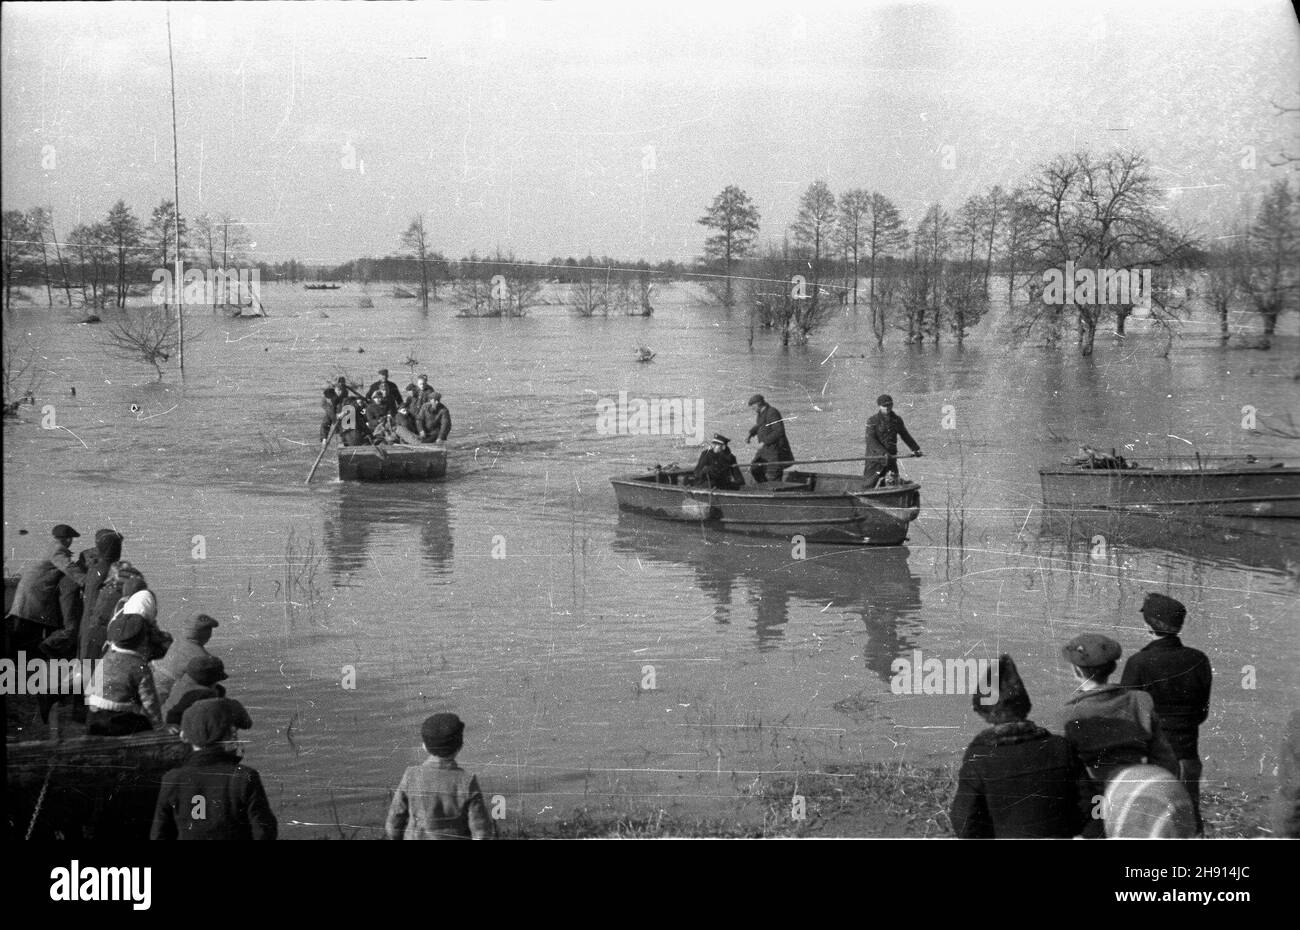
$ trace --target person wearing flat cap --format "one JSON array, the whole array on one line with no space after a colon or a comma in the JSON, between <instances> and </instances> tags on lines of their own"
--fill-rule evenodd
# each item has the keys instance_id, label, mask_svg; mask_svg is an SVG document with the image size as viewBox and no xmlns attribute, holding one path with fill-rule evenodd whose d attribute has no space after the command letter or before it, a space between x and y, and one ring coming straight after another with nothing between
<instances>
[{"instance_id":1,"label":"person wearing flat cap","mask_svg":"<svg viewBox=\"0 0 1300 930\"><path fill-rule=\"evenodd\" d=\"M226 697L196 701L183 713L180 737L196 751L180 766L164 774L149 838L157 840L276 840L279 827L257 770L243 764L235 743L240 729L249 729L254 725L246 709L237 701Z\"/></svg>"},{"instance_id":2,"label":"person wearing flat cap","mask_svg":"<svg viewBox=\"0 0 1300 930\"><path fill-rule=\"evenodd\" d=\"M6 657L15 659L19 650L35 654L41 641L59 629L70 629L75 635L81 617L63 615L65 604L60 598L60 583L65 577L78 586L85 580L85 569L73 558L71 550L72 540L81 535L67 524L58 524L52 530L53 540L45 556L31 560L24 565L12 603L5 619Z\"/></svg>"},{"instance_id":3,"label":"person wearing flat cap","mask_svg":"<svg viewBox=\"0 0 1300 930\"><path fill-rule=\"evenodd\" d=\"M120 736L162 727L163 720L151 669L146 652L149 647L150 624L144 617L131 612L114 617L107 629L108 647L88 686L84 685L87 714L87 732L91 735Z\"/></svg>"},{"instance_id":4,"label":"person wearing flat cap","mask_svg":"<svg viewBox=\"0 0 1300 930\"><path fill-rule=\"evenodd\" d=\"M899 471L897 462L898 439L902 438L915 456L920 458L922 451L908 431L901 417L893 412L893 398L886 393L877 397L878 411L867 420L865 434L865 458L864 475L869 487L875 487L883 481L899 482Z\"/></svg>"},{"instance_id":5,"label":"person wearing flat cap","mask_svg":"<svg viewBox=\"0 0 1300 930\"><path fill-rule=\"evenodd\" d=\"M181 678L176 682L163 706L164 721L166 725L180 727L184 713L190 706L200 700L225 697L227 692L221 682L228 679L222 660L216 656L204 655L191 660Z\"/></svg>"},{"instance_id":6,"label":"person wearing flat cap","mask_svg":"<svg viewBox=\"0 0 1300 930\"><path fill-rule=\"evenodd\" d=\"M383 408L386 415L395 415L401 404L401 396L400 391L396 383L389 380L389 373L387 369L381 369L377 372L381 378L369 386L365 394L368 399L373 400L377 391L382 393L380 404Z\"/></svg>"},{"instance_id":7,"label":"person wearing flat cap","mask_svg":"<svg viewBox=\"0 0 1300 930\"><path fill-rule=\"evenodd\" d=\"M969 743L958 776L958 784L949 815L957 838L1066 838L1078 835L1088 823L1093 786L1071 743L1028 720L1032 703L1012 658L1004 653L999 659L996 683L992 679L993 669L986 669L986 676L972 698L973 709L989 725Z\"/></svg>"},{"instance_id":8,"label":"person wearing flat cap","mask_svg":"<svg viewBox=\"0 0 1300 930\"><path fill-rule=\"evenodd\" d=\"M751 463L750 473L755 482L778 481L786 467L794 458L780 411L768 404L762 394L753 394L746 404L757 408L756 423L750 430L746 439L747 444L756 437L759 443L759 447ZM768 464L778 462L787 464Z\"/></svg>"},{"instance_id":9,"label":"person wearing flat cap","mask_svg":"<svg viewBox=\"0 0 1300 930\"><path fill-rule=\"evenodd\" d=\"M1093 781L1096 795L1103 795L1108 781L1121 770L1133 765L1148 764L1160 766L1177 777L1179 770L1177 759L1165 736L1150 694L1108 683L1122 653L1119 642L1101 634L1085 633L1077 636L1064 646L1061 654L1070 665L1079 684L1074 695L1065 703L1061 730L1074 747ZM1088 836L1100 835L1103 824L1095 820L1084 833Z\"/></svg>"},{"instance_id":10,"label":"person wearing flat cap","mask_svg":"<svg viewBox=\"0 0 1300 930\"><path fill-rule=\"evenodd\" d=\"M386 837L393 840L491 839L495 832L476 777L461 769L454 760L463 744L464 724L456 714L438 713L426 718L421 729L422 742L430 757L423 763L406 769L392 800L386 821Z\"/></svg>"},{"instance_id":11,"label":"person wearing flat cap","mask_svg":"<svg viewBox=\"0 0 1300 930\"><path fill-rule=\"evenodd\" d=\"M744 486L743 474L734 455L729 448L729 439L718 432L711 438L708 446L702 451L694 470L694 485L726 490L736 489Z\"/></svg>"},{"instance_id":12,"label":"person wearing flat cap","mask_svg":"<svg viewBox=\"0 0 1300 930\"><path fill-rule=\"evenodd\" d=\"M205 648L219 622L207 614L198 613L191 616L183 625L180 637L172 642L163 658L153 661L153 671L160 699L166 705L172 688L185 673L190 663L197 658L209 658L210 654Z\"/></svg>"},{"instance_id":13,"label":"person wearing flat cap","mask_svg":"<svg viewBox=\"0 0 1300 930\"><path fill-rule=\"evenodd\" d=\"M1141 614L1155 639L1126 661L1120 682L1122 686L1149 694L1179 765L1179 776L1193 803L1198 833L1204 831L1199 808L1200 780L1203 768L1198 749L1198 729L1208 716L1213 672L1207 656L1199 650L1183 645L1179 636L1185 621L1186 609L1179 600L1157 593L1148 593L1141 607Z\"/></svg>"}]
</instances>

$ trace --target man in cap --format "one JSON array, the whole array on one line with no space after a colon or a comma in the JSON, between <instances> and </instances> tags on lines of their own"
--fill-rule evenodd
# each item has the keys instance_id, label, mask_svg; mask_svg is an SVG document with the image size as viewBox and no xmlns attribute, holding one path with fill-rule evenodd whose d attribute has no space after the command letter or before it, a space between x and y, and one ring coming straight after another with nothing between
<instances>
[{"instance_id":1,"label":"man in cap","mask_svg":"<svg viewBox=\"0 0 1300 930\"><path fill-rule=\"evenodd\" d=\"M1176 757L1164 734L1150 695L1108 683L1122 653L1119 642L1101 634L1085 633L1077 636L1064 646L1061 655L1071 666L1078 685L1075 694L1065 703L1061 730L1075 748L1093 780L1095 795L1101 796L1109 779L1127 766L1143 764L1158 765L1178 777L1179 769ZM1085 835L1099 835L1101 825L1098 821L1087 830Z\"/></svg>"},{"instance_id":2,"label":"man in cap","mask_svg":"<svg viewBox=\"0 0 1300 930\"><path fill-rule=\"evenodd\" d=\"M921 449L907 430L901 417L893 412L894 401L890 395L884 393L877 398L878 411L868 419L865 432L865 458L864 477L870 487L876 486L888 472L895 484L900 479L897 461L898 439L901 438L918 458L922 455Z\"/></svg>"},{"instance_id":3,"label":"man in cap","mask_svg":"<svg viewBox=\"0 0 1300 930\"><path fill-rule=\"evenodd\" d=\"M744 485L743 477L735 457L729 448L729 439L717 432L711 439L709 445L702 451L694 470L694 483L699 486L728 490L740 488Z\"/></svg>"},{"instance_id":4,"label":"man in cap","mask_svg":"<svg viewBox=\"0 0 1300 930\"><path fill-rule=\"evenodd\" d=\"M407 768L394 794L386 822L386 835L391 840L442 839L490 839L494 832L477 779L457 765L455 759L463 744L464 724L456 714L438 712L422 722L421 738L429 757L423 764Z\"/></svg>"},{"instance_id":5,"label":"man in cap","mask_svg":"<svg viewBox=\"0 0 1300 930\"><path fill-rule=\"evenodd\" d=\"M976 736L966 751L959 773L957 789L949 815L957 838L984 838L1071 837L1079 834L1088 822L1092 793L1091 782L1071 744L1027 719L1032 705L1023 682L1010 655L1000 655L996 683L989 668L987 682L972 695L972 709L990 725Z\"/></svg>"},{"instance_id":6,"label":"man in cap","mask_svg":"<svg viewBox=\"0 0 1300 930\"><path fill-rule=\"evenodd\" d=\"M211 657L205 647L211 638L213 630L219 626L219 622L207 614L198 613L191 616L182 627L180 637L172 642L163 658L153 662L153 671L160 700L165 703L172 688L181 677L193 659Z\"/></svg>"},{"instance_id":7,"label":"man in cap","mask_svg":"<svg viewBox=\"0 0 1300 930\"><path fill-rule=\"evenodd\" d=\"M184 713L191 705L201 700L226 696L226 689L219 683L228 679L222 660L215 656L205 655L191 659L185 671L172 689L168 698L164 701L162 709L165 725L180 727Z\"/></svg>"},{"instance_id":8,"label":"man in cap","mask_svg":"<svg viewBox=\"0 0 1300 930\"><path fill-rule=\"evenodd\" d=\"M389 380L389 371L381 368L378 372L380 379L372 383L366 392L366 397L373 400L377 391L382 393L382 404L385 408L386 413L395 415L401 401L400 391L395 383Z\"/></svg>"},{"instance_id":9,"label":"man in cap","mask_svg":"<svg viewBox=\"0 0 1300 930\"><path fill-rule=\"evenodd\" d=\"M449 410L441 401L441 394L437 392L432 392L428 400L421 408L417 417L418 437L421 442L445 442L451 427L451 419Z\"/></svg>"},{"instance_id":10,"label":"man in cap","mask_svg":"<svg viewBox=\"0 0 1300 930\"><path fill-rule=\"evenodd\" d=\"M6 646L6 657L15 658L18 651L35 651L43 639L59 629L70 630L75 636L81 616L63 616L63 608L70 605L60 601L60 581L66 577L79 586L85 580L85 571L73 558L71 551L72 540L81 535L67 524L58 524L52 530L53 541L46 556L29 561L24 567L6 619L6 633L9 641Z\"/></svg>"},{"instance_id":11,"label":"man in cap","mask_svg":"<svg viewBox=\"0 0 1300 930\"><path fill-rule=\"evenodd\" d=\"M759 442L759 447L751 463L750 473L756 482L778 481L787 465L765 464L776 462L790 463L794 457L786 433L781 412L768 404L762 394L754 394L746 404L757 408L756 422L747 435L746 443L757 437Z\"/></svg>"},{"instance_id":12,"label":"man in cap","mask_svg":"<svg viewBox=\"0 0 1300 930\"><path fill-rule=\"evenodd\" d=\"M1178 635L1184 625L1186 609L1180 601L1158 593L1147 593L1140 612L1155 639L1131 657L1125 664L1120 684L1125 687L1142 691L1150 695L1164 731L1178 761L1178 774L1193 803L1198 833L1204 831L1199 808L1199 792L1202 764L1198 749L1198 728L1208 717L1212 677L1210 662L1203 652L1183 645Z\"/></svg>"},{"instance_id":13,"label":"man in cap","mask_svg":"<svg viewBox=\"0 0 1300 930\"><path fill-rule=\"evenodd\" d=\"M252 721L245 708L237 701L227 698L199 700L185 711L181 721L181 738L196 750L182 765L167 772L163 778L150 835L155 840L275 840L279 828L258 772L242 763L241 756L233 745L239 730L252 728Z\"/></svg>"}]
</instances>

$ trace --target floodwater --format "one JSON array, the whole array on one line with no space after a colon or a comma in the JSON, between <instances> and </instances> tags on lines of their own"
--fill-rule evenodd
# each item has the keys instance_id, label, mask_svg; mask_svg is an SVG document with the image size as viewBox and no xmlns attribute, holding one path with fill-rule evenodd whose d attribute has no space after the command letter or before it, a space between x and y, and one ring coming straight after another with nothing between
<instances>
[{"instance_id":1,"label":"floodwater","mask_svg":"<svg viewBox=\"0 0 1300 930\"><path fill-rule=\"evenodd\" d=\"M515 320L455 318L444 304L427 314L373 285L374 309L360 309L360 285L323 293L265 285L268 319L233 320L193 310L185 379L109 357L99 327L72 325L73 313L32 307L5 314L6 341L30 334L47 370L38 405L53 404L58 429L41 429L41 406L4 425L4 556L10 572L43 545L51 524L116 528L158 595L164 628L199 610L221 620L210 648L226 660L229 692L253 713L245 759L261 772L287 839L345 831L373 837L404 766L420 760L419 723L429 712L453 710L468 723L462 761L515 819L546 820L585 804L636 803L722 814L755 776L862 760L954 763L979 726L967 695L893 694L893 660L1016 657L1041 723L1052 725L1073 684L1058 648L1082 630L1107 632L1130 653L1149 641L1137 610L1146 590L1165 591L1188 604L1187 641L1209 653L1217 675L1210 719L1201 734L1207 781L1271 785L1282 724L1299 703L1300 529L1283 521L1116 529L1044 519L1036 471L1086 442L1130 455L1296 451L1296 442L1242 430L1243 406L1254 407L1260 425L1282 426L1300 404L1295 335L1280 336L1271 352L1220 350L1208 336L1179 339L1164 359L1165 338L1134 331L1121 346L1099 337L1096 359L1014 344L993 319L962 350L873 346L866 312L840 317L805 349L784 350L761 333L750 350L743 316L700 305L683 285L663 289L653 318L578 319L553 306ZM927 455L902 465L922 486L922 512L905 547L849 550L813 546L798 560L789 541L721 535L618 513L608 478L659 463L695 461L695 437L606 435L597 430L597 401L627 396L702 401L704 434L726 432L743 463L751 393L762 392L783 412L796 456L825 459L860 454L863 422L886 390ZM424 486L339 484L332 452L309 487L322 385L342 372L367 384L386 366L400 385L425 370L455 416L447 480ZM638 343L659 353L649 365L632 361Z\"/></svg>"}]
</instances>

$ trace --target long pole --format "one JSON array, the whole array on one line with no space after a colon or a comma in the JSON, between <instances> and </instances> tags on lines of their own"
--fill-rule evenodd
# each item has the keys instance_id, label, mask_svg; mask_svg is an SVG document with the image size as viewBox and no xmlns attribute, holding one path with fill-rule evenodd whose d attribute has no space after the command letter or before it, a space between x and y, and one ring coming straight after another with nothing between
<instances>
[{"instance_id":1,"label":"long pole","mask_svg":"<svg viewBox=\"0 0 1300 930\"><path fill-rule=\"evenodd\" d=\"M179 177L174 62L169 5L167 9L167 27L171 92L174 164L175 254L176 252L174 283L177 298L179 367L183 374L184 368L183 274L183 263L181 253L181 237L180 233L181 215L179 204Z\"/></svg>"},{"instance_id":2,"label":"long pole","mask_svg":"<svg viewBox=\"0 0 1300 930\"><path fill-rule=\"evenodd\" d=\"M842 458L835 458L804 460L766 461L759 463L765 466L773 465L785 467L797 465L841 463L853 463L879 460L912 458L921 457L915 454L901 454L903 455L861 456ZM645 466L650 469L659 466Z\"/></svg>"}]
</instances>

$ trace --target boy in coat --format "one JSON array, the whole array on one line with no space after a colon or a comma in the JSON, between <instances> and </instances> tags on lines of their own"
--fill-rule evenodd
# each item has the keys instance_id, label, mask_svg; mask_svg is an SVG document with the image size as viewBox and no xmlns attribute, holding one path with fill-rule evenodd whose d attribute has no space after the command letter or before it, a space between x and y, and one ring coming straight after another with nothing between
<instances>
[{"instance_id":1,"label":"boy in coat","mask_svg":"<svg viewBox=\"0 0 1300 930\"><path fill-rule=\"evenodd\" d=\"M494 831L476 778L457 766L455 758L463 744L464 725L456 714L440 713L427 717L422 726L422 740L430 758L420 765L407 768L392 800L386 823L386 834L389 839L490 839Z\"/></svg>"}]
</instances>

